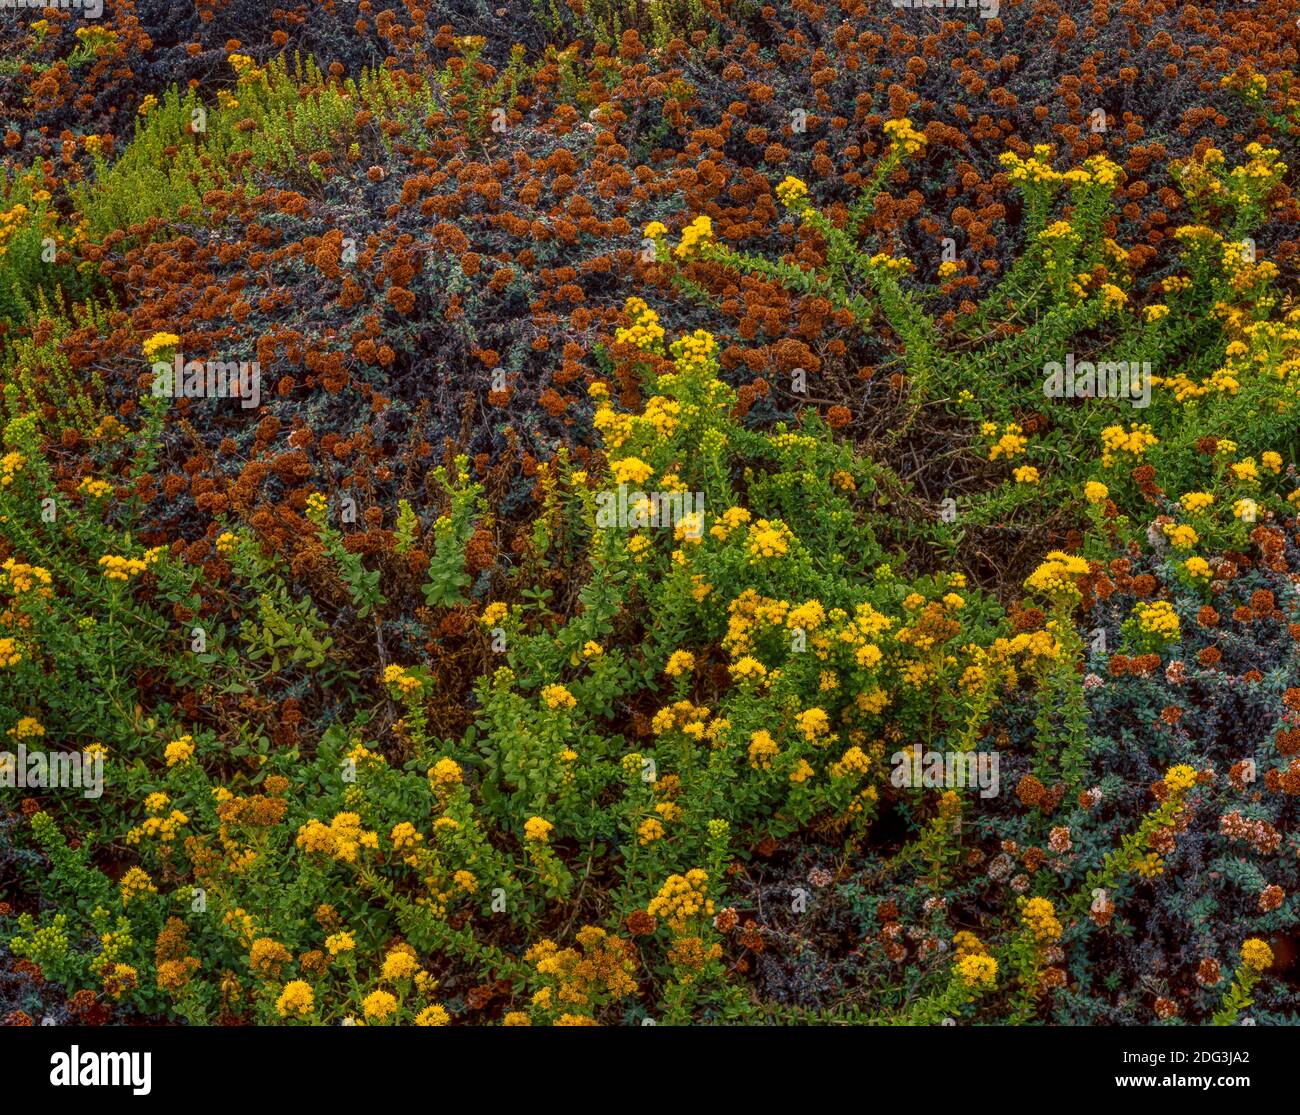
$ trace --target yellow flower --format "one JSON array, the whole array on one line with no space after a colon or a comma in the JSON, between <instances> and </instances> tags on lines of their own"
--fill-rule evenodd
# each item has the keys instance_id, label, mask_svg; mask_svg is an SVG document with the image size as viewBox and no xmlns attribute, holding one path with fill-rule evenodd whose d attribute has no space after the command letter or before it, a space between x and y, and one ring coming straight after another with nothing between
<instances>
[{"instance_id":1,"label":"yellow flower","mask_svg":"<svg viewBox=\"0 0 1300 1115\"><path fill-rule=\"evenodd\" d=\"M1180 621L1171 604L1166 601L1157 601L1152 603L1140 602L1135 606L1134 613L1141 631L1156 635L1166 641L1173 642L1178 640L1181 635Z\"/></svg>"},{"instance_id":2,"label":"yellow flower","mask_svg":"<svg viewBox=\"0 0 1300 1115\"><path fill-rule=\"evenodd\" d=\"M1023 434L1022 428L1017 423L1010 423L1005 426L1001 435L990 448L989 459L993 461L1003 457L1010 459L1023 454L1027 445L1027 440ZM985 435L991 437L998 432L996 425L989 423L983 427Z\"/></svg>"},{"instance_id":3,"label":"yellow flower","mask_svg":"<svg viewBox=\"0 0 1300 1115\"><path fill-rule=\"evenodd\" d=\"M349 932L344 931L327 936L325 943L326 949L332 957L355 949L355 941L353 935Z\"/></svg>"},{"instance_id":4,"label":"yellow flower","mask_svg":"<svg viewBox=\"0 0 1300 1115\"><path fill-rule=\"evenodd\" d=\"M400 822L391 829L390 838L396 851L413 848L424 840L423 834L419 833L411 822Z\"/></svg>"},{"instance_id":5,"label":"yellow flower","mask_svg":"<svg viewBox=\"0 0 1300 1115\"><path fill-rule=\"evenodd\" d=\"M189 760L196 753L192 737L188 735L184 735L167 744L164 753L166 764L170 767Z\"/></svg>"},{"instance_id":6,"label":"yellow flower","mask_svg":"<svg viewBox=\"0 0 1300 1115\"><path fill-rule=\"evenodd\" d=\"M1256 972L1263 972L1272 965L1274 959L1272 949L1266 942L1259 938L1250 938L1245 941L1241 947L1241 954L1242 960L1246 967Z\"/></svg>"},{"instance_id":7,"label":"yellow flower","mask_svg":"<svg viewBox=\"0 0 1300 1115\"><path fill-rule=\"evenodd\" d=\"M669 927L680 932L685 926L688 919L700 915L712 917L714 913L714 904L707 898L709 876L704 870L696 868L689 871L684 875L671 875L648 905L647 912L653 916L662 917Z\"/></svg>"},{"instance_id":8,"label":"yellow flower","mask_svg":"<svg viewBox=\"0 0 1300 1115\"><path fill-rule=\"evenodd\" d=\"M1184 793L1195 785L1198 777L1195 768L1185 764L1179 764L1169 769L1164 777L1164 784L1171 793L1178 794Z\"/></svg>"},{"instance_id":9,"label":"yellow flower","mask_svg":"<svg viewBox=\"0 0 1300 1115\"><path fill-rule=\"evenodd\" d=\"M793 176L787 176L775 189L776 196L781 203L788 208L801 209L808 195L808 187L802 180Z\"/></svg>"},{"instance_id":10,"label":"yellow flower","mask_svg":"<svg viewBox=\"0 0 1300 1115\"><path fill-rule=\"evenodd\" d=\"M291 1014L305 1016L312 1011L314 1004L314 994L310 986L302 980L294 980L285 985L278 998L276 1004L277 1011L281 1017L287 1017Z\"/></svg>"},{"instance_id":11,"label":"yellow flower","mask_svg":"<svg viewBox=\"0 0 1300 1115\"><path fill-rule=\"evenodd\" d=\"M397 1008L397 999L387 991L377 990L366 997L361 1004L366 1018L383 1021L393 1014Z\"/></svg>"},{"instance_id":12,"label":"yellow flower","mask_svg":"<svg viewBox=\"0 0 1300 1115\"><path fill-rule=\"evenodd\" d=\"M1252 458L1247 458L1239 462L1232 464L1230 468L1237 480L1244 481L1253 481L1258 479L1258 471L1255 463Z\"/></svg>"},{"instance_id":13,"label":"yellow flower","mask_svg":"<svg viewBox=\"0 0 1300 1115\"><path fill-rule=\"evenodd\" d=\"M0 637L0 668L15 666L22 661L22 654L13 637Z\"/></svg>"},{"instance_id":14,"label":"yellow flower","mask_svg":"<svg viewBox=\"0 0 1300 1115\"><path fill-rule=\"evenodd\" d=\"M868 643L858 648L855 652L855 659L858 665L866 669L871 669L879 665L883 658L883 654L878 646Z\"/></svg>"},{"instance_id":15,"label":"yellow flower","mask_svg":"<svg viewBox=\"0 0 1300 1115\"><path fill-rule=\"evenodd\" d=\"M761 680L766 676L767 670L759 660L751 656L744 656L730 666L729 671L733 678L738 681L753 680Z\"/></svg>"},{"instance_id":16,"label":"yellow flower","mask_svg":"<svg viewBox=\"0 0 1300 1115\"><path fill-rule=\"evenodd\" d=\"M681 240L674 253L680 258L685 259L696 253L702 247L710 243L713 238L713 232L711 220L708 216L702 215L696 217L683 231Z\"/></svg>"},{"instance_id":17,"label":"yellow flower","mask_svg":"<svg viewBox=\"0 0 1300 1115\"><path fill-rule=\"evenodd\" d=\"M385 668L382 677L384 683L399 690L402 695L409 695L419 691L422 686L420 679L408 673L404 667L396 664L391 664Z\"/></svg>"},{"instance_id":18,"label":"yellow flower","mask_svg":"<svg viewBox=\"0 0 1300 1115\"><path fill-rule=\"evenodd\" d=\"M995 984L998 968L997 960L990 955L968 951L957 960L956 967L959 976L968 988L991 988Z\"/></svg>"},{"instance_id":19,"label":"yellow flower","mask_svg":"<svg viewBox=\"0 0 1300 1115\"><path fill-rule=\"evenodd\" d=\"M408 978L420 971L420 966L411 952L404 948L395 948L388 952L383 963L381 975L384 980L398 980Z\"/></svg>"},{"instance_id":20,"label":"yellow flower","mask_svg":"<svg viewBox=\"0 0 1300 1115\"><path fill-rule=\"evenodd\" d=\"M642 821L638 828L639 844L647 845L663 837L666 831L662 823L655 817Z\"/></svg>"},{"instance_id":21,"label":"yellow flower","mask_svg":"<svg viewBox=\"0 0 1300 1115\"><path fill-rule=\"evenodd\" d=\"M1180 499L1180 504L1184 510L1190 514L1194 514L1209 508L1215 501L1214 494L1198 491L1186 492Z\"/></svg>"},{"instance_id":22,"label":"yellow flower","mask_svg":"<svg viewBox=\"0 0 1300 1115\"><path fill-rule=\"evenodd\" d=\"M494 626L504 619L508 612L508 606L502 602L491 602L484 610L480 618L484 625L490 627Z\"/></svg>"},{"instance_id":23,"label":"yellow flower","mask_svg":"<svg viewBox=\"0 0 1300 1115\"><path fill-rule=\"evenodd\" d=\"M829 731L830 726L828 717L825 711L820 708L814 707L801 713L797 718L798 726L808 740L814 740L819 736Z\"/></svg>"},{"instance_id":24,"label":"yellow flower","mask_svg":"<svg viewBox=\"0 0 1300 1115\"><path fill-rule=\"evenodd\" d=\"M752 557L761 559L781 556L787 554L792 536L786 524L778 520L769 521L761 518L750 526L748 541L748 550Z\"/></svg>"},{"instance_id":25,"label":"yellow flower","mask_svg":"<svg viewBox=\"0 0 1300 1115\"><path fill-rule=\"evenodd\" d=\"M16 451L11 451L0 458L0 486L8 487L12 485L14 477L26 465L26 457Z\"/></svg>"},{"instance_id":26,"label":"yellow flower","mask_svg":"<svg viewBox=\"0 0 1300 1115\"><path fill-rule=\"evenodd\" d=\"M148 566L144 561L137 559L130 559L114 555L104 555L99 559L98 564L103 570L104 579L126 582L130 577L144 573Z\"/></svg>"},{"instance_id":27,"label":"yellow flower","mask_svg":"<svg viewBox=\"0 0 1300 1115\"><path fill-rule=\"evenodd\" d=\"M1106 309L1113 309L1125 305L1128 300L1127 294L1121 289L1113 284L1105 283L1100 288L1103 300L1103 304Z\"/></svg>"},{"instance_id":28,"label":"yellow flower","mask_svg":"<svg viewBox=\"0 0 1300 1115\"><path fill-rule=\"evenodd\" d=\"M1044 942L1058 940L1062 933L1061 922L1056 918L1054 906L1046 898L1034 897L1027 902L1022 912L1022 919L1037 939Z\"/></svg>"},{"instance_id":29,"label":"yellow flower","mask_svg":"<svg viewBox=\"0 0 1300 1115\"><path fill-rule=\"evenodd\" d=\"M637 457L629 457L614 463L613 468L614 478L621 484L642 484L654 474L654 469Z\"/></svg>"},{"instance_id":30,"label":"yellow flower","mask_svg":"<svg viewBox=\"0 0 1300 1115\"><path fill-rule=\"evenodd\" d=\"M772 759L778 754L778 747L768 731L759 729L752 734L748 750L748 759L752 768L766 770L771 768Z\"/></svg>"},{"instance_id":31,"label":"yellow flower","mask_svg":"<svg viewBox=\"0 0 1300 1115\"><path fill-rule=\"evenodd\" d=\"M549 842L549 837L554 827L552 823L538 816L533 816L526 821L524 826L525 836L528 841L535 843L545 844Z\"/></svg>"},{"instance_id":32,"label":"yellow flower","mask_svg":"<svg viewBox=\"0 0 1300 1115\"><path fill-rule=\"evenodd\" d=\"M89 477L83 477L78 486L78 491L93 499L98 499L110 495L113 491L113 486L105 481Z\"/></svg>"},{"instance_id":33,"label":"yellow flower","mask_svg":"<svg viewBox=\"0 0 1300 1115\"><path fill-rule=\"evenodd\" d=\"M1115 453L1125 453L1136 459L1141 459L1146 450L1160 443L1149 426L1130 424L1128 431L1119 425L1109 426L1102 431L1103 465L1109 467L1113 462Z\"/></svg>"},{"instance_id":34,"label":"yellow flower","mask_svg":"<svg viewBox=\"0 0 1300 1115\"><path fill-rule=\"evenodd\" d=\"M557 684L551 684L544 687L541 691L542 698L548 708L553 709L561 708L570 709L575 707L577 703L575 698L565 686Z\"/></svg>"},{"instance_id":35,"label":"yellow flower","mask_svg":"<svg viewBox=\"0 0 1300 1115\"><path fill-rule=\"evenodd\" d=\"M1084 492L1085 498L1089 504L1098 505L1105 502L1109 497L1109 491L1106 485L1095 481L1090 481L1085 484Z\"/></svg>"},{"instance_id":36,"label":"yellow flower","mask_svg":"<svg viewBox=\"0 0 1300 1115\"><path fill-rule=\"evenodd\" d=\"M445 1026L449 1024L451 1018L445 1008L440 1005L434 1004L425 1008L418 1013L415 1019L416 1026Z\"/></svg>"},{"instance_id":37,"label":"yellow flower","mask_svg":"<svg viewBox=\"0 0 1300 1115\"><path fill-rule=\"evenodd\" d=\"M162 352L172 350L180 341L180 336L167 332L156 332L143 342L142 349L146 358L152 361L156 355Z\"/></svg>"},{"instance_id":38,"label":"yellow flower","mask_svg":"<svg viewBox=\"0 0 1300 1115\"><path fill-rule=\"evenodd\" d=\"M1039 483L1040 475L1038 469L1033 466L1020 466L1014 470L1013 477L1016 482L1031 485Z\"/></svg>"},{"instance_id":39,"label":"yellow flower","mask_svg":"<svg viewBox=\"0 0 1300 1115\"><path fill-rule=\"evenodd\" d=\"M462 781L463 772L459 764L449 758L440 758L426 774L430 782L436 785L445 787L458 784Z\"/></svg>"},{"instance_id":40,"label":"yellow flower","mask_svg":"<svg viewBox=\"0 0 1300 1115\"><path fill-rule=\"evenodd\" d=\"M671 677L676 677L689 672L695 668L696 662L694 655L684 650L677 650L672 653L665 667L665 673Z\"/></svg>"},{"instance_id":41,"label":"yellow flower","mask_svg":"<svg viewBox=\"0 0 1300 1115\"><path fill-rule=\"evenodd\" d=\"M45 730L38 720L28 715L20 718L15 726L6 733L15 739L24 740L37 738L45 736Z\"/></svg>"},{"instance_id":42,"label":"yellow flower","mask_svg":"<svg viewBox=\"0 0 1300 1115\"><path fill-rule=\"evenodd\" d=\"M1087 560L1059 551L1051 551L1024 583L1026 588L1051 596L1076 596L1080 595L1073 579L1090 572Z\"/></svg>"},{"instance_id":43,"label":"yellow flower","mask_svg":"<svg viewBox=\"0 0 1300 1115\"><path fill-rule=\"evenodd\" d=\"M156 888L149 876L143 869L133 866L126 871L119 881L119 890L124 907L134 898L145 894L156 893Z\"/></svg>"},{"instance_id":44,"label":"yellow flower","mask_svg":"<svg viewBox=\"0 0 1300 1115\"><path fill-rule=\"evenodd\" d=\"M928 144L925 135L915 130L910 119L904 118L887 120L883 126L883 130L890 140L894 148L902 151L904 155L911 156L920 152Z\"/></svg>"}]
</instances>

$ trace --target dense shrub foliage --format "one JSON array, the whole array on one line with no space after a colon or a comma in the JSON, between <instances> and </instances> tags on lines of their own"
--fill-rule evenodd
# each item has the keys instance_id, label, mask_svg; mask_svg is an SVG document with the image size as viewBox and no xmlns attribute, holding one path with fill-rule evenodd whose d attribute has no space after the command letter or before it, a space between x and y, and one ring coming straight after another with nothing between
<instances>
[{"instance_id":1,"label":"dense shrub foliage","mask_svg":"<svg viewBox=\"0 0 1300 1115\"><path fill-rule=\"evenodd\" d=\"M151 2L23 12L3 29L0 284L0 1008L8 1023L174 1021L199 1024L1276 1023L1297 1021L1300 757L1300 302L1296 302L1299 6L1003 0L994 16L865 2L334 3L266 11L241 0L177 10ZM102 774L102 793L28 777L59 754Z\"/></svg>"}]
</instances>

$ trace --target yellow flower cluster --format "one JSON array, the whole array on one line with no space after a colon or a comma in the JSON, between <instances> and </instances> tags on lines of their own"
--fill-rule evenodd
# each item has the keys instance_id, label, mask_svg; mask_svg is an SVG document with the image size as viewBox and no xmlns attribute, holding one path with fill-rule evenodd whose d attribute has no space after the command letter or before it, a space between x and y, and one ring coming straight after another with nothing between
<instances>
[{"instance_id":1,"label":"yellow flower cluster","mask_svg":"<svg viewBox=\"0 0 1300 1115\"><path fill-rule=\"evenodd\" d=\"M795 538L787 525L779 520L759 519L750 526L747 541L748 552L753 559L760 560L783 556L788 553L790 544Z\"/></svg>"},{"instance_id":2,"label":"yellow flower cluster","mask_svg":"<svg viewBox=\"0 0 1300 1115\"><path fill-rule=\"evenodd\" d=\"M404 696L418 692L422 686L420 679L407 672L406 668L396 664L391 664L383 670L382 680L385 684L394 687Z\"/></svg>"},{"instance_id":3,"label":"yellow flower cluster","mask_svg":"<svg viewBox=\"0 0 1300 1115\"><path fill-rule=\"evenodd\" d=\"M926 136L915 129L910 118L904 118L887 120L883 126L883 130L890 140L893 147L901 149L904 155L910 157L922 151L928 142Z\"/></svg>"},{"instance_id":4,"label":"yellow flower cluster","mask_svg":"<svg viewBox=\"0 0 1300 1115\"><path fill-rule=\"evenodd\" d=\"M711 219L707 216L701 215L695 218L683 231L680 243L675 250L675 254L678 258L686 259L695 254L704 246L710 243L713 238L713 231Z\"/></svg>"},{"instance_id":5,"label":"yellow flower cluster","mask_svg":"<svg viewBox=\"0 0 1300 1115\"><path fill-rule=\"evenodd\" d=\"M690 869L685 875L670 875L648 906L647 911L650 915L662 918L670 928L680 932L685 928L687 920L701 914L711 917L714 913L714 904L707 898L709 878L704 869Z\"/></svg>"},{"instance_id":6,"label":"yellow flower cluster","mask_svg":"<svg viewBox=\"0 0 1300 1115\"><path fill-rule=\"evenodd\" d=\"M541 698L549 709L571 709L577 706L577 700L565 686L558 684L548 684L541 689Z\"/></svg>"},{"instance_id":7,"label":"yellow flower cluster","mask_svg":"<svg viewBox=\"0 0 1300 1115\"><path fill-rule=\"evenodd\" d=\"M671 343L670 350L677 373L685 375L698 374L707 370L709 364L717 350L717 342L712 333L702 329L696 329L693 333L681 336Z\"/></svg>"},{"instance_id":8,"label":"yellow flower cluster","mask_svg":"<svg viewBox=\"0 0 1300 1115\"><path fill-rule=\"evenodd\" d=\"M110 495L113 491L113 486L105 481L90 477L83 477L78 486L78 491L92 499L98 499Z\"/></svg>"},{"instance_id":9,"label":"yellow flower cluster","mask_svg":"<svg viewBox=\"0 0 1300 1115\"><path fill-rule=\"evenodd\" d=\"M193 737L187 734L167 743L163 754L168 767L187 761L192 758L195 752Z\"/></svg>"},{"instance_id":10,"label":"yellow flower cluster","mask_svg":"<svg viewBox=\"0 0 1300 1115\"><path fill-rule=\"evenodd\" d=\"M314 994L310 986L303 980L293 980L286 984L277 999L276 1004L277 1011L282 1018L291 1016L304 1017L310 1014L314 1007Z\"/></svg>"},{"instance_id":11,"label":"yellow flower cluster","mask_svg":"<svg viewBox=\"0 0 1300 1115\"><path fill-rule=\"evenodd\" d=\"M11 558L0 565L0 571L4 576L10 592L16 597L30 592L42 597L51 595L52 578L49 572L45 568L18 562Z\"/></svg>"},{"instance_id":12,"label":"yellow flower cluster","mask_svg":"<svg viewBox=\"0 0 1300 1115\"><path fill-rule=\"evenodd\" d=\"M642 484L653 475L655 469L637 457L628 457L616 462L613 466L614 479L621 484Z\"/></svg>"},{"instance_id":13,"label":"yellow flower cluster","mask_svg":"<svg viewBox=\"0 0 1300 1115\"><path fill-rule=\"evenodd\" d=\"M1120 167L1103 155L1090 156L1081 166L1062 173L1051 168L1053 150L1048 144L1035 145L1031 157L1026 159L1011 151L1004 152L999 158L1000 163L1008 169L1011 182L1018 184L1067 185L1072 188L1098 186L1110 191L1119 181Z\"/></svg>"},{"instance_id":14,"label":"yellow flower cluster","mask_svg":"<svg viewBox=\"0 0 1300 1115\"><path fill-rule=\"evenodd\" d=\"M1141 601L1135 606L1134 613L1141 631L1161 637L1164 641L1175 642L1181 637L1181 631L1179 619L1171 604L1166 601L1147 602Z\"/></svg>"},{"instance_id":15,"label":"yellow flower cluster","mask_svg":"<svg viewBox=\"0 0 1300 1115\"><path fill-rule=\"evenodd\" d=\"M23 227L30 212L27 206L20 203L7 210L0 213L0 257L8 253L8 243Z\"/></svg>"},{"instance_id":16,"label":"yellow flower cluster","mask_svg":"<svg viewBox=\"0 0 1300 1115\"><path fill-rule=\"evenodd\" d=\"M173 843L180 828L190 822L188 816L180 810L173 809L166 817L152 816L145 819L141 825L134 827L127 832L125 839L127 844L138 844L141 840L156 838L164 843Z\"/></svg>"},{"instance_id":17,"label":"yellow flower cluster","mask_svg":"<svg viewBox=\"0 0 1300 1115\"><path fill-rule=\"evenodd\" d=\"M1110 468L1116 454L1122 453L1127 454L1135 460L1141 459L1147 449L1157 445L1159 441L1148 424L1139 425L1131 424L1127 431L1122 425L1114 425L1107 427L1102 431L1103 465Z\"/></svg>"},{"instance_id":18,"label":"yellow flower cluster","mask_svg":"<svg viewBox=\"0 0 1300 1115\"><path fill-rule=\"evenodd\" d=\"M1274 957L1271 947L1260 938L1249 938L1243 944L1240 949L1242 961L1246 967L1256 972L1263 972L1272 965Z\"/></svg>"},{"instance_id":19,"label":"yellow flower cluster","mask_svg":"<svg viewBox=\"0 0 1300 1115\"><path fill-rule=\"evenodd\" d=\"M894 256L884 252L880 252L870 257L869 264L873 267L881 268L888 272L901 274L911 270L914 265L910 258L905 256Z\"/></svg>"},{"instance_id":20,"label":"yellow flower cluster","mask_svg":"<svg viewBox=\"0 0 1300 1115\"><path fill-rule=\"evenodd\" d=\"M1083 558L1060 551L1051 551L1023 583L1027 589L1052 597L1077 597L1079 592L1075 582L1076 578L1089 572L1089 563Z\"/></svg>"},{"instance_id":21,"label":"yellow flower cluster","mask_svg":"<svg viewBox=\"0 0 1300 1115\"><path fill-rule=\"evenodd\" d=\"M633 296L626 301L624 310L633 320L630 326L616 330L614 339L616 343L629 344L644 351L656 351L660 349L665 334L656 312L641 299Z\"/></svg>"},{"instance_id":22,"label":"yellow flower cluster","mask_svg":"<svg viewBox=\"0 0 1300 1115\"><path fill-rule=\"evenodd\" d=\"M167 332L156 332L143 342L142 349L145 357L151 361L162 352L173 350L180 343L180 336Z\"/></svg>"},{"instance_id":23,"label":"yellow flower cluster","mask_svg":"<svg viewBox=\"0 0 1300 1115\"><path fill-rule=\"evenodd\" d=\"M805 182L795 176L788 176L776 186L775 191L777 198L785 207L797 210L804 208L808 195L808 188Z\"/></svg>"},{"instance_id":24,"label":"yellow flower cluster","mask_svg":"<svg viewBox=\"0 0 1300 1115\"><path fill-rule=\"evenodd\" d=\"M427 772L427 776L432 786L445 788L461 783L463 776L463 771L459 764L452 759L444 757L438 760Z\"/></svg>"},{"instance_id":25,"label":"yellow flower cluster","mask_svg":"<svg viewBox=\"0 0 1300 1115\"><path fill-rule=\"evenodd\" d=\"M694 670L696 663L694 655L684 650L676 650L670 655L664 671L669 677L677 677Z\"/></svg>"},{"instance_id":26,"label":"yellow flower cluster","mask_svg":"<svg viewBox=\"0 0 1300 1115\"><path fill-rule=\"evenodd\" d=\"M815 741L830 730L830 723L826 712L820 708L814 707L804 711L795 719L800 730L808 741Z\"/></svg>"},{"instance_id":27,"label":"yellow flower cluster","mask_svg":"<svg viewBox=\"0 0 1300 1115\"><path fill-rule=\"evenodd\" d=\"M0 668L14 667L22 661L23 656L14 637L0 637Z\"/></svg>"},{"instance_id":28,"label":"yellow flower cluster","mask_svg":"<svg viewBox=\"0 0 1300 1115\"><path fill-rule=\"evenodd\" d=\"M989 954L968 952L956 961L956 970L963 983L970 989L991 988L995 985L998 968L997 960Z\"/></svg>"},{"instance_id":29,"label":"yellow flower cluster","mask_svg":"<svg viewBox=\"0 0 1300 1115\"><path fill-rule=\"evenodd\" d=\"M1062 926L1056 915L1055 908L1049 900L1041 897L1036 897L1028 900L1022 911L1022 920L1039 942L1050 942L1059 939L1062 934Z\"/></svg>"},{"instance_id":30,"label":"yellow flower cluster","mask_svg":"<svg viewBox=\"0 0 1300 1115\"><path fill-rule=\"evenodd\" d=\"M145 572L148 567L145 561L139 559L127 558L115 555L104 555L99 560L98 564L103 570L104 579L125 582L131 577Z\"/></svg>"},{"instance_id":31,"label":"yellow flower cluster","mask_svg":"<svg viewBox=\"0 0 1300 1115\"><path fill-rule=\"evenodd\" d=\"M21 471L26 463L26 457L16 451L11 451L0 458L0 487L6 487L11 486L17 473Z\"/></svg>"},{"instance_id":32,"label":"yellow flower cluster","mask_svg":"<svg viewBox=\"0 0 1300 1115\"><path fill-rule=\"evenodd\" d=\"M119 881L119 891L124 906L134 899L150 893L156 893L156 888L149 876L143 869L133 866L126 871Z\"/></svg>"},{"instance_id":33,"label":"yellow flower cluster","mask_svg":"<svg viewBox=\"0 0 1300 1115\"><path fill-rule=\"evenodd\" d=\"M554 827L552 823L538 816L530 817L525 823L524 828L526 840L533 843L546 844Z\"/></svg>"},{"instance_id":34,"label":"yellow flower cluster","mask_svg":"<svg viewBox=\"0 0 1300 1115\"><path fill-rule=\"evenodd\" d=\"M1173 794L1180 795L1191 789L1199 781L1196 769L1186 764L1180 764L1171 768L1166 773L1163 780L1166 787Z\"/></svg>"},{"instance_id":35,"label":"yellow flower cluster","mask_svg":"<svg viewBox=\"0 0 1300 1115\"><path fill-rule=\"evenodd\" d=\"M375 849L379 846L376 832L362 830L360 815L350 812L336 814L328 826L314 818L299 829L296 839L296 845L309 853L323 854L340 862L356 863L361 848Z\"/></svg>"},{"instance_id":36,"label":"yellow flower cluster","mask_svg":"<svg viewBox=\"0 0 1300 1115\"><path fill-rule=\"evenodd\" d=\"M1000 435L996 423L985 423L981 432L987 437L996 439L990 447L988 460L995 461L1001 458L1011 459L1024 453L1027 445L1027 441L1020 426L1014 422L1004 426Z\"/></svg>"}]
</instances>

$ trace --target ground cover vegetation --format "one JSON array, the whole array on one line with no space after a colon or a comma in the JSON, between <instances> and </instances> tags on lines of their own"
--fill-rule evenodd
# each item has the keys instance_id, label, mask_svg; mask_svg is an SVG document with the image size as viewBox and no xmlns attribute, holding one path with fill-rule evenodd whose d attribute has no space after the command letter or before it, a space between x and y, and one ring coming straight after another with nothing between
<instances>
[{"instance_id":1,"label":"ground cover vegetation","mask_svg":"<svg viewBox=\"0 0 1300 1115\"><path fill-rule=\"evenodd\" d=\"M245 0L107 2L103 9L18 10L0 27L0 782L0 1015L7 1023L172 1021L199 1024L1278 1024L1300 1011L1300 523L1299 5L1027 0L950 11L855 0L324 1L268 11ZM19 783L20 761L73 752L102 769L102 794Z\"/></svg>"}]
</instances>

